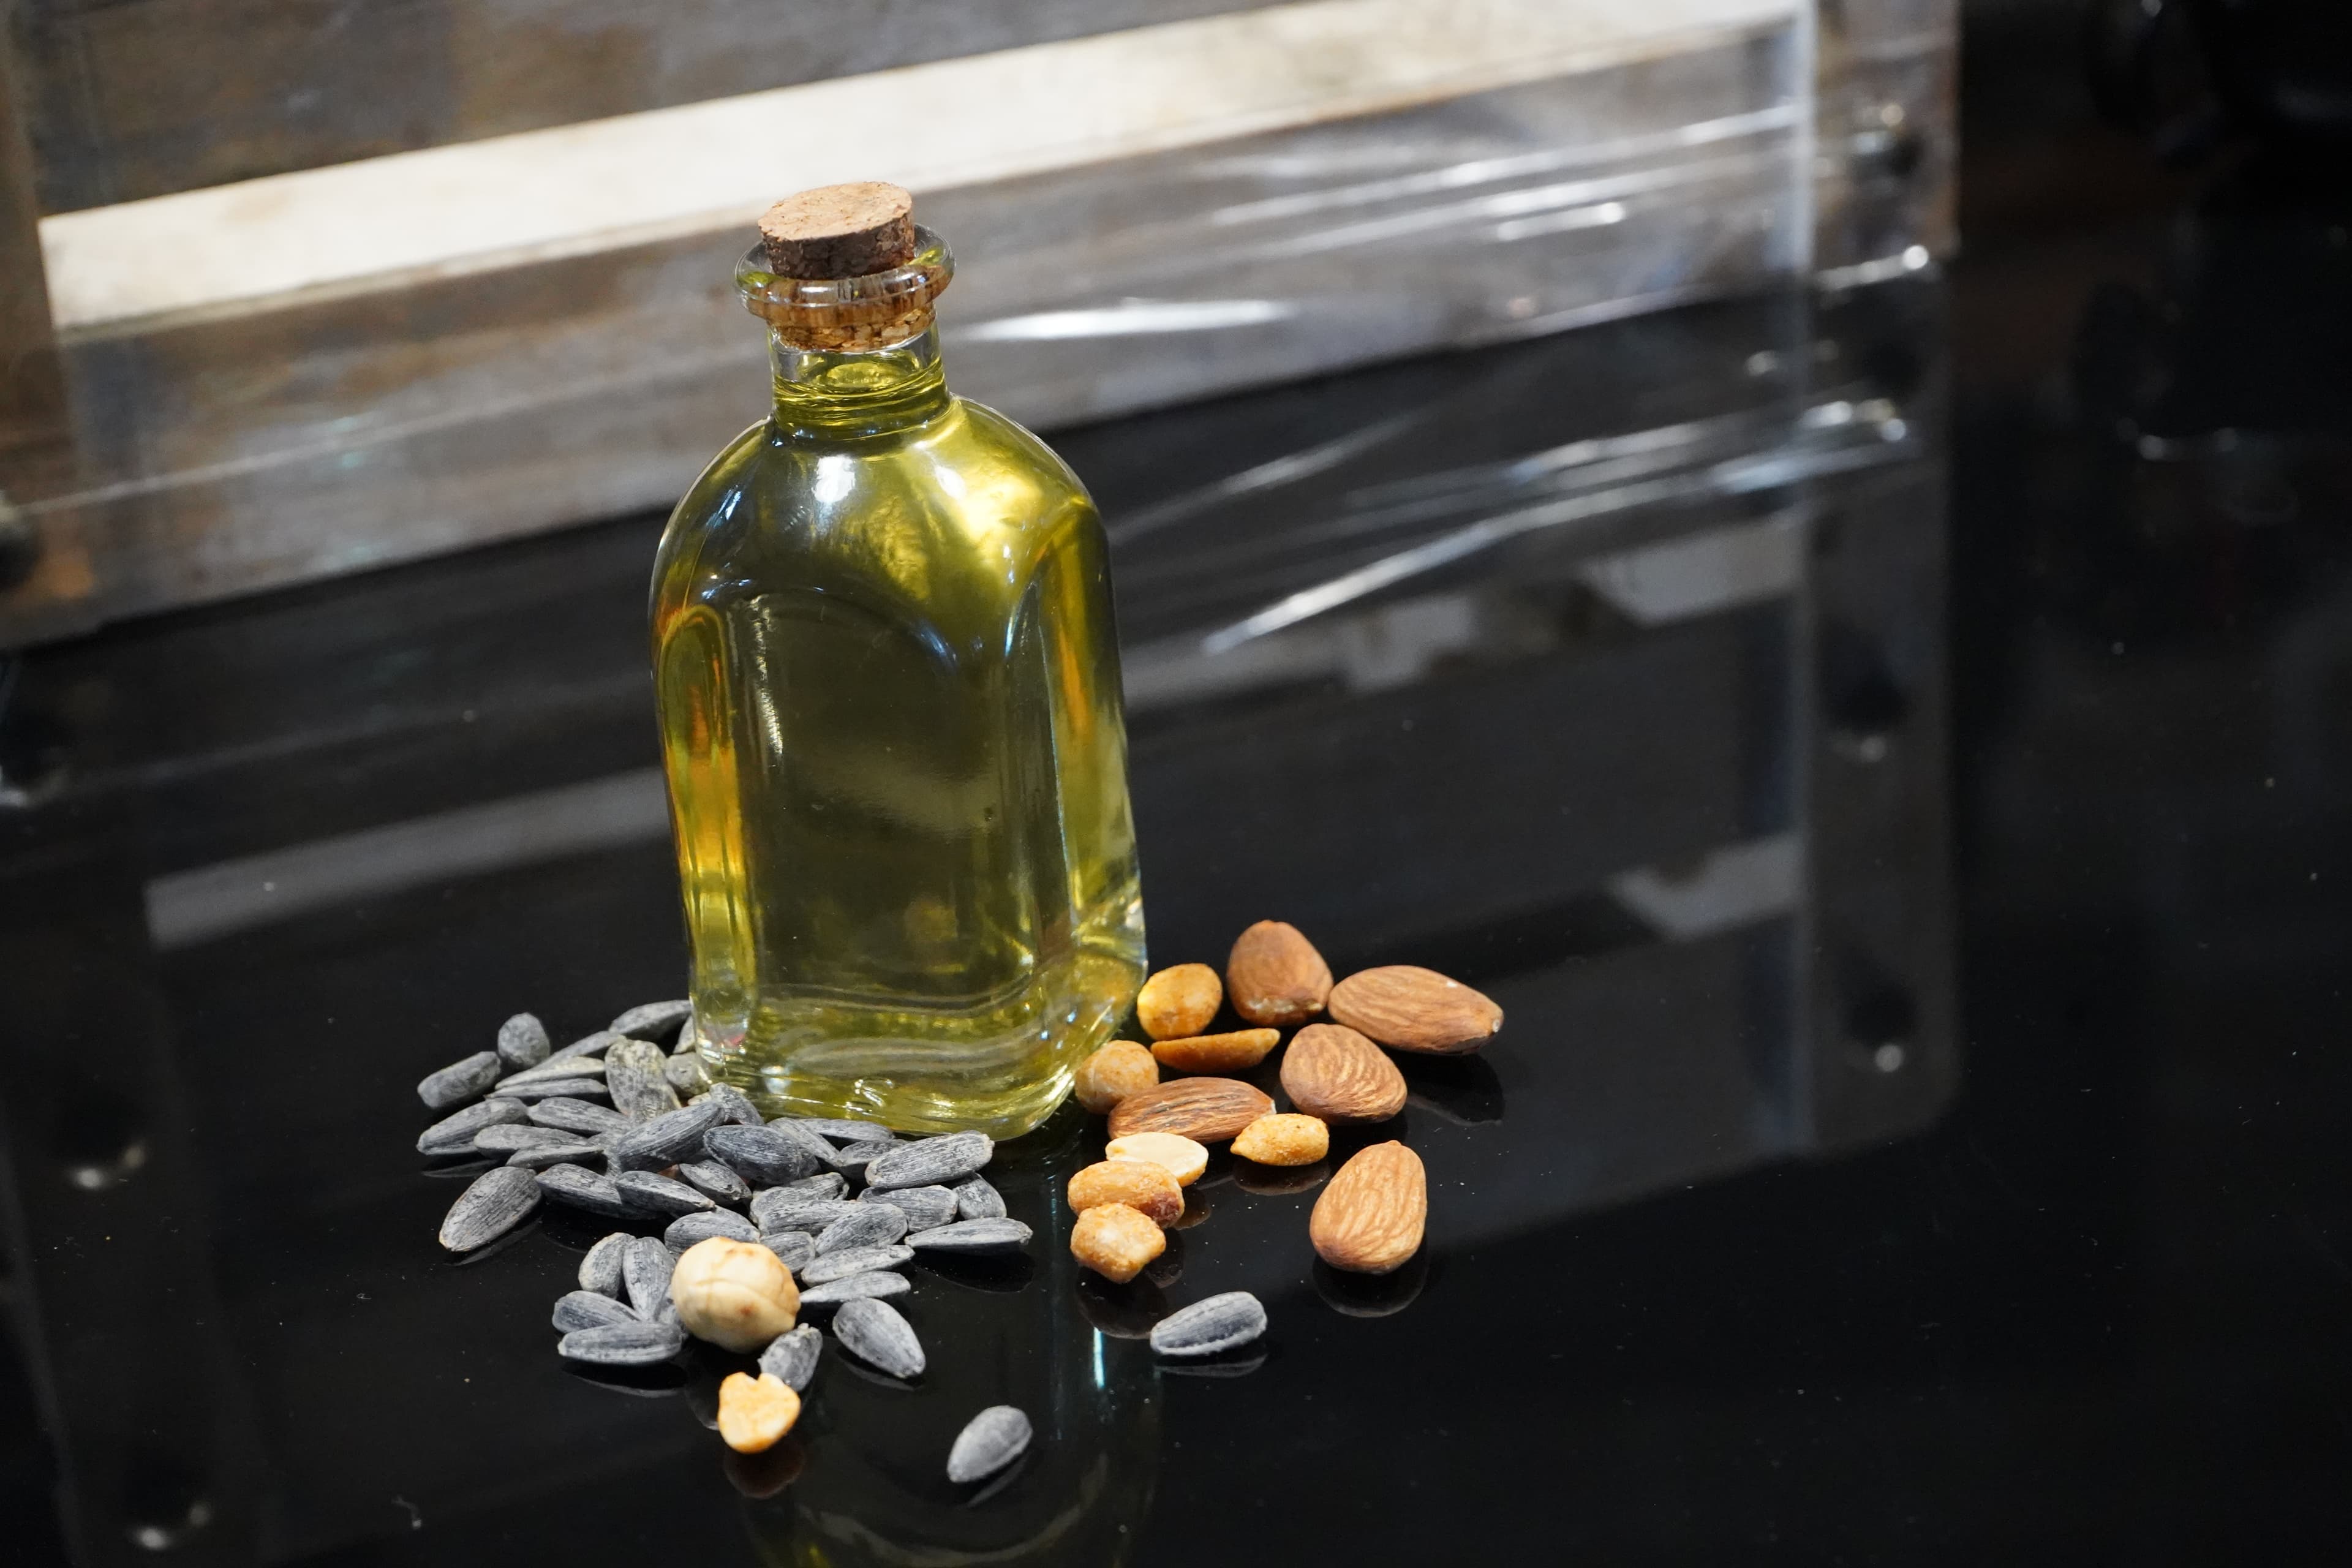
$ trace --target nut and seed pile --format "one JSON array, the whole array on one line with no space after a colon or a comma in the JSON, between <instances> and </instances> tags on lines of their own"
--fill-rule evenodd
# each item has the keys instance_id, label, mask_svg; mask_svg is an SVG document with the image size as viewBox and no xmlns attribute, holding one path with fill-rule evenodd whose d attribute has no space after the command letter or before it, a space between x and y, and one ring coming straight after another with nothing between
<instances>
[{"instance_id":1,"label":"nut and seed pile","mask_svg":"<svg viewBox=\"0 0 2352 1568\"><path fill-rule=\"evenodd\" d=\"M1070 1178L1071 1251L1084 1268L1124 1285L1165 1251L1165 1230L1184 1221L1184 1189L1205 1171L1210 1143L1228 1142L1234 1157L1265 1167L1313 1168L1329 1153L1331 1123L1377 1123L1395 1117L1407 1100L1404 1077L1388 1052L1455 1056L1475 1051L1501 1027L1502 1009L1483 994L1435 972L1405 964L1366 969L1338 982L1316 947L1291 924L1268 921L1253 925L1234 943L1223 978L1206 963L1184 963L1152 973L1137 996L1136 1019L1151 1044L1113 1040L1077 1068L1074 1092L1086 1110L1108 1115L1106 1158ZM1427 1180L1418 1155L1392 1140L1360 1149L1330 1178L1311 1211L1307 1239L1330 1268L1370 1276L1392 1273L1421 1249L1427 1214ZM1161 1321L1151 1331L1152 1347L1166 1355L1204 1355L1256 1338L1265 1320L1255 1299L1238 1293L1193 1304ZM1295 1109L1282 1112L1261 1089L1223 1074L1255 1068L1279 1047L1283 1027L1297 1027L1279 1065L1278 1083ZM1206 1033L1227 1001L1247 1028ZM1161 1069L1201 1075L1161 1080Z\"/></svg>"},{"instance_id":2,"label":"nut and seed pile","mask_svg":"<svg viewBox=\"0 0 2352 1568\"><path fill-rule=\"evenodd\" d=\"M558 1355L586 1368L643 1368L677 1359L691 1337L758 1360L758 1373L733 1372L719 1384L717 1429L737 1453L763 1453L794 1426L825 1337L802 1318L829 1314L832 1337L844 1352L888 1376L910 1381L925 1372L927 1352L912 1324L890 1300L912 1292L909 1262L1024 1251L1032 1236L984 1175L994 1143L979 1131L906 1140L866 1121L787 1117L768 1121L741 1091L709 1079L687 1001L633 1007L604 1029L557 1050L538 1017L519 1014L499 1028L496 1046L430 1074L417 1087L427 1109L449 1112L418 1138L419 1153L493 1159L450 1208L438 1237L451 1252L474 1252L509 1233L546 1201L629 1226L596 1241L580 1262L578 1286L553 1304ZM1001 1472L1027 1448L1032 1428L1020 1411L1000 1405L975 1415L946 1458L948 1475L961 1485Z\"/></svg>"}]
</instances>

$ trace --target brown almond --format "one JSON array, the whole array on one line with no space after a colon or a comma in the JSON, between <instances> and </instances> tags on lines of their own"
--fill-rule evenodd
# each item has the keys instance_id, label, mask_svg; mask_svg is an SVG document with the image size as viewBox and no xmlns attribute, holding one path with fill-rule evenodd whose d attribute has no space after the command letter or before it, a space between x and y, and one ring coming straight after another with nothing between
<instances>
[{"instance_id":1,"label":"brown almond","mask_svg":"<svg viewBox=\"0 0 2352 1568\"><path fill-rule=\"evenodd\" d=\"M1464 1054L1476 1050L1502 1026L1502 1009L1484 994L1435 972L1409 964L1372 968L1350 975L1333 988L1328 1005L1330 1017L1393 1049L1431 1054Z\"/></svg>"},{"instance_id":2,"label":"brown almond","mask_svg":"<svg viewBox=\"0 0 2352 1568\"><path fill-rule=\"evenodd\" d=\"M1236 1136L1231 1147L1234 1154L1258 1164L1285 1167L1306 1166L1322 1159L1328 1152L1329 1138L1328 1125L1311 1114L1278 1113L1260 1118Z\"/></svg>"},{"instance_id":3,"label":"brown almond","mask_svg":"<svg viewBox=\"0 0 2352 1568\"><path fill-rule=\"evenodd\" d=\"M1262 1062L1279 1042L1279 1030L1266 1027L1221 1034L1157 1040L1150 1052L1160 1064L1179 1070L1199 1072L1225 1072L1250 1068Z\"/></svg>"},{"instance_id":4,"label":"brown almond","mask_svg":"<svg viewBox=\"0 0 2352 1568\"><path fill-rule=\"evenodd\" d=\"M1225 1142L1259 1117L1275 1110L1271 1098L1249 1084L1227 1078L1204 1077L1178 1079L1127 1097L1109 1114L1108 1133L1114 1139L1139 1132L1161 1131L1176 1133L1202 1143Z\"/></svg>"},{"instance_id":5,"label":"brown almond","mask_svg":"<svg viewBox=\"0 0 2352 1568\"><path fill-rule=\"evenodd\" d=\"M1318 1254L1332 1268L1350 1272L1385 1275L1406 1262L1421 1247L1427 1212L1426 1176L1420 1158L1401 1142L1388 1142L1365 1147L1343 1164L1317 1200L1310 1219L1310 1239Z\"/></svg>"},{"instance_id":6,"label":"brown almond","mask_svg":"<svg viewBox=\"0 0 2352 1568\"><path fill-rule=\"evenodd\" d=\"M1067 1185L1068 1205L1074 1213L1081 1213L1108 1203L1119 1203L1133 1208L1164 1228L1182 1215L1185 1199L1177 1177L1163 1165L1145 1161L1112 1159L1083 1168L1071 1177Z\"/></svg>"},{"instance_id":7,"label":"brown almond","mask_svg":"<svg viewBox=\"0 0 2352 1568\"><path fill-rule=\"evenodd\" d=\"M1159 1083L1159 1067L1150 1051L1134 1041L1114 1040L1097 1050L1080 1063L1074 1075L1073 1092L1084 1109L1094 1113L1106 1113L1128 1096Z\"/></svg>"},{"instance_id":8,"label":"brown almond","mask_svg":"<svg viewBox=\"0 0 2352 1568\"><path fill-rule=\"evenodd\" d=\"M1223 985L1215 971L1204 963L1186 963L1152 973L1140 989L1136 999L1137 1020L1144 1032L1156 1041L1197 1035L1212 1022L1223 999Z\"/></svg>"},{"instance_id":9,"label":"brown almond","mask_svg":"<svg viewBox=\"0 0 2352 1568\"><path fill-rule=\"evenodd\" d=\"M1329 1121L1378 1121L1395 1116L1404 1106L1408 1086L1395 1062L1362 1034L1343 1025L1317 1024L1299 1030L1286 1048L1280 1070L1280 1086L1297 1110Z\"/></svg>"},{"instance_id":10,"label":"brown almond","mask_svg":"<svg viewBox=\"0 0 2352 1568\"><path fill-rule=\"evenodd\" d=\"M1108 1202L1078 1215L1073 1227L1070 1250L1080 1264L1115 1282L1125 1284L1165 1251L1167 1243L1161 1228L1131 1206Z\"/></svg>"},{"instance_id":11,"label":"brown almond","mask_svg":"<svg viewBox=\"0 0 2352 1568\"><path fill-rule=\"evenodd\" d=\"M1224 985L1236 1013L1249 1024L1289 1027L1323 1014L1333 982L1331 972L1318 950L1294 927L1283 921L1262 921L1248 928L1234 943L1228 959Z\"/></svg>"}]
</instances>

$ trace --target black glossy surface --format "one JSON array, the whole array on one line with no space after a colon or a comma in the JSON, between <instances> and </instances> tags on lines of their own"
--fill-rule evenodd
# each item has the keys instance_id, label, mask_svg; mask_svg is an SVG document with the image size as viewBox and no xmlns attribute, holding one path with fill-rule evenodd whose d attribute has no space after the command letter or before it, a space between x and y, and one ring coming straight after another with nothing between
<instances>
[{"instance_id":1,"label":"black glossy surface","mask_svg":"<svg viewBox=\"0 0 2352 1568\"><path fill-rule=\"evenodd\" d=\"M491 1255L453 1265L431 1236L457 1184L420 1173L412 1082L529 1005L567 1037L676 985L681 957L641 655L645 520L125 630L27 660L0 716L0 951L12 1347L0 1385L0 1479L10 1562L524 1563L2037 1562L2340 1561L2352 1531L2345 955L2352 941L2352 612L2342 362L2352 262L2335 184L2260 162L2205 170L2176 214L2045 229L1995 201L1953 278L1840 300L1725 305L1083 432L1056 440L1101 496L1117 534L1153 952L1215 961L1244 923L1277 913L1315 932L1336 963L1436 963L1492 992L1510 1023L1481 1058L1415 1065L1401 1129L1433 1174L1431 1246L1391 1283L1345 1282L1311 1265L1303 1192L1219 1163L1155 1279L1119 1291L1075 1279L1055 1194L1101 1132L1069 1110L992 1172L1042 1239L1029 1264L925 1269L908 1306L935 1369L911 1392L828 1358L788 1454L733 1463L696 1418L724 1361L619 1391L563 1371L545 1316L598 1227L551 1216ZM1214 1376L1158 1372L1135 1335L1155 1310L1245 1286L1267 1300L1269 1338ZM1006 1399L1039 1418L1039 1444L1000 1494L971 1508L939 1473L961 1420ZM1216 481L1302 450L1331 461L1272 489ZM1496 469L1565 443L1678 429L1677 438ZM1295 626L1202 645L1287 601Z\"/></svg>"}]
</instances>

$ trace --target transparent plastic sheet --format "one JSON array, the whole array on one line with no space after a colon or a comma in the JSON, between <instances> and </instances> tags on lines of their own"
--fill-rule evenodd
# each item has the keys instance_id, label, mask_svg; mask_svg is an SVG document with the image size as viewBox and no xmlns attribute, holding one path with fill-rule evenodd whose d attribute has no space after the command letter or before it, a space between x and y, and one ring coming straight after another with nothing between
<instances>
[{"instance_id":1,"label":"transparent plastic sheet","mask_svg":"<svg viewBox=\"0 0 2352 1568\"><path fill-rule=\"evenodd\" d=\"M1045 428L1444 348L1535 335L1682 301L1751 291L1811 269L1820 233L1839 235L1824 258L1910 268L1943 240L1939 163L1918 177L1811 172L1821 100L1810 19L1793 11L1785 26L1739 29L1665 56L1382 114L922 196L925 223L954 240L960 277L940 314L954 387ZM0 603L0 645L35 640L110 619L670 502L713 448L762 407L761 336L727 295L740 237L730 233L415 285L386 309L328 301L68 346L72 449L12 460L0 489L41 550L39 570ZM1900 27L1839 47L1838 122L1887 129L1887 90L1921 98L1894 118L1939 145L1950 18L1937 0L1888 0ZM1868 7L1848 5L1843 26L1854 34Z\"/></svg>"}]
</instances>

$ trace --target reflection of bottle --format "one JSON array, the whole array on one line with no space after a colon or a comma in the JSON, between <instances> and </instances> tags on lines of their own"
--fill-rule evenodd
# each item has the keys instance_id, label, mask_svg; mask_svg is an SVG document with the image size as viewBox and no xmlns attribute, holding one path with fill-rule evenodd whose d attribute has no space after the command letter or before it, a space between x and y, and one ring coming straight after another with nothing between
<instances>
[{"instance_id":1,"label":"reflection of bottle","mask_svg":"<svg viewBox=\"0 0 2352 1568\"><path fill-rule=\"evenodd\" d=\"M1141 913L1125 775L1123 717L1103 529L1079 481L1034 436L946 390L931 310L952 269L945 246L912 224L905 192L870 184L809 193L772 210L736 279L747 304L772 325L774 412L722 452L677 507L661 545L652 602L658 703L693 954L696 1016L715 1071L788 1109L864 1114L907 1130L979 1127L1003 1137L1027 1130L1062 1100L1076 1062L1108 1037L1143 975Z\"/></svg>"},{"instance_id":2,"label":"reflection of bottle","mask_svg":"<svg viewBox=\"0 0 2352 1568\"><path fill-rule=\"evenodd\" d=\"M1070 1169L1085 1127L1073 1107L1032 1138L1002 1150L989 1172L1014 1215L1035 1227L1029 1258L987 1268L915 1269L916 1290L897 1300L926 1344L929 1365L918 1386L903 1386L860 1368L829 1342L793 1436L801 1468L769 1499L745 1504L747 1523L765 1562L801 1568L1001 1563L1106 1568L1131 1560L1155 1484L1159 1439L1158 1386L1148 1347L1099 1334L1079 1311L1076 1264L1062 1243L1070 1221L1057 1173ZM947 1481L944 1460L958 1431L980 1409L1010 1403L1030 1415L1034 1434L1027 1455L1003 1477L966 1488Z\"/></svg>"}]
</instances>

